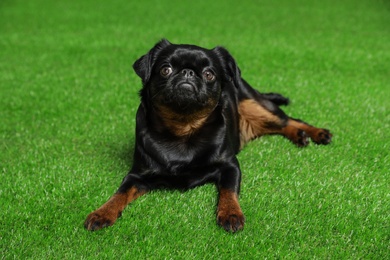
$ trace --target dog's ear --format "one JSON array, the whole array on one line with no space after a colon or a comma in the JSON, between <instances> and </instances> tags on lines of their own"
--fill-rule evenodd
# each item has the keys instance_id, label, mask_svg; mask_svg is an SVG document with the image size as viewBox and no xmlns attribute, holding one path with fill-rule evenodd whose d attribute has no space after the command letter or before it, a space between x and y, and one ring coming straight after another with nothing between
<instances>
[{"instance_id":1,"label":"dog's ear","mask_svg":"<svg viewBox=\"0 0 390 260\"><path fill-rule=\"evenodd\" d=\"M213 52L217 54L217 55L220 60L223 67L224 73L226 77L225 79L229 81L232 81L237 88L239 87L241 80L241 72L234 59L230 53L229 54L228 50L222 47L219 46L212 49Z\"/></svg>"},{"instance_id":2,"label":"dog's ear","mask_svg":"<svg viewBox=\"0 0 390 260\"><path fill-rule=\"evenodd\" d=\"M141 57L133 64L133 68L138 76L142 79L143 84L146 84L150 78L151 74L151 71L154 64L158 55L161 51L163 49L171 44L168 40L164 39L163 39L157 43L149 52Z\"/></svg>"}]
</instances>

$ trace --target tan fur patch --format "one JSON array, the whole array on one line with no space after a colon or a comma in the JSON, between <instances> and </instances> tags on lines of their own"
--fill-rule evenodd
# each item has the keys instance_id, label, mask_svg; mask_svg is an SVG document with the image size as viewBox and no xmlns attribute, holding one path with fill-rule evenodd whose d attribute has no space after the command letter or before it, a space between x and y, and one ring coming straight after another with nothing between
<instances>
[{"instance_id":1,"label":"tan fur patch","mask_svg":"<svg viewBox=\"0 0 390 260\"><path fill-rule=\"evenodd\" d=\"M309 136L314 136L319 129L310 125L291 119L289 119L288 122L288 126L294 127L305 131Z\"/></svg>"},{"instance_id":2,"label":"tan fur patch","mask_svg":"<svg viewBox=\"0 0 390 260\"><path fill-rule=\"evenodd\" d=\"M289 119L288 121L288 125L283 130L283 134L289 138L290 140L294 139L290 137L292 132L291 129L299 129L304 131L315 143L320 144L328 144L330 143L332 138L332 134L326 129L318 128L303 122L298 121L293 119Z\"/></svg>"},{"instance_id":3,"label":"tan fur patch","mask_svg":"<svg viewBox=\"0 0 390 260\"><path fill-rule=\"evenodd\" d=\"M245 218L239 204L238 199L238 195L234 192L227 189L221 189L219 192L219 199L217 213L217 223L222 226L225 230L235 232L239 230L243 229L244 225Z\"/></svg>"},{"instance_id":4,"label":"tan fur patch","mask_svg":"<svg viewBox=\"0 0 390 260\"><path fill-rule=\"evenodd\" d=\"M170 132L176 136L181 137L190 136L203 126L213 109L208 107L197 112L189 115L185 115L177 113L171 109L165 106L157 106L157 110L166 127L170 130Z\"/></svg>"},{"instance_id":5,"label":"tan fur patch","mask_svg":"<svg viewBox=\"0 0 390 260\"><path fill-rule=\"evenodd\" d=\"M96 230L101 228L107 226L114 224L117 219L121 214L125 207L131 202L140 196L146 193L146 191L139 190L135 187L131 187L126 193L118 193L114 194L111 198L98 209L95 211L89 214L86 220L84 226L89 230Z\"/></svg>"},{"instance_id":6,"label":"tan fur patch","mask_svg":"<svg viewBox=\"0 0 390 260\"><path fill-rule=\"evenodd\" d=\"M241 211L238 200L238 197L236 193L226 189L221 189L219 192L219 199L218 208L218 212L239 212Z\"/></svg>"},{"instance_id":7,"label":"tan fur patch","mask_svg":"<svg viewBox=\"0 0 390 260\"><path fill-rule=\"evenodd\" d=\"M282 127L283 122L279 117L273 114L265 108L260 105L259 103L252 99L248 99L240 102L238 109L239 114L240 118L239 122L240 132L240 146L241 148L248 142L253 139L262 135L267 134L275 133L277 129L270 129L269 125L273 125Z\"/></svg>"},{"instance_id":8,"label":"tan fur patch","mask_svg":"<svg viewBox=\"0 0 390 260\"><path fill-rule=\"evenodd\" d=\"M123 211L126 206L137 198L145 193L145 191L139 191L136 187L132 187L125 193L117 193L112 196L106 203L101 206L98 210L105 212L112 212L119 213ZM115 218L118 215L116 214Z\"/></svg>"}]
</instances>

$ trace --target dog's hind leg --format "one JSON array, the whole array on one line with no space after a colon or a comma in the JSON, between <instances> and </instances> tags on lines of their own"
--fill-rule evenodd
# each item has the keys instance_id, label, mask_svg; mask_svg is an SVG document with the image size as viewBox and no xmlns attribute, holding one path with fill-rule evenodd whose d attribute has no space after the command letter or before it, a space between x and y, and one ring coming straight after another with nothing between
<instances>
[{"instance_id":1,"label":"dog's hind leg","mask_svg":"<svg viewBox=\"0 0 390 260\"><path fill-rule=\"evenodd\" d=\"M288 118L276 105L268 101L268 105L273 107L267 107L261 104L255 99L245 99L240 102L238 108L239 117L240 139L240 147L242 148L245 144L253 139L261 136L267 134L272 134L281 133L282 129L287 126ZM282 113L275 114L269 111L270 109L274 110L277 109Z\"/></svg>"},{"instance_id":2,"label":"dog's hind leg","mask_svg":"<svg viewBox=\"0 0 390 260\"><path fill-rule=\"evenodd\" d=\"M280 134L284 135L294 143L299 146L306 146L308 143L308 136L315 144L321 144L326 145L330 143L332 139L332 135L329 130L315 127L304 122L298 119L289 118L286 126L280 130Z\"/></svg>"},{"instance_id":3,"label":"dog's hind leg","mask_svg":"<svg viewBox=\"0 0 390 260\"><path fill-rule=\"evenodd\" d=\"M240 135L241 147L243 147L246 143L255 138L268 134L278 134L284 136L298 146L303 147L309 145L309 137L317 144L329 144L331 141L332 135L329 130L315 127L308 124L300 120L288 117L277 105L271 102L263 102L261 103L253 99L245 99L240 102L238 109L240 117Z\"/></svg>"}]
</instances>

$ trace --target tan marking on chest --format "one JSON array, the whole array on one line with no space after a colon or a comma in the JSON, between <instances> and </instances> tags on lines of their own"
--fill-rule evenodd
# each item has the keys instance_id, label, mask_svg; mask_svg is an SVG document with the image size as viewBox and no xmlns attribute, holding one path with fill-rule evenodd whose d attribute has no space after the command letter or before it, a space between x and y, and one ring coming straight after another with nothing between
<instances>
[{"instance_id":1,"label":"tan marking on chest","mask_svg":"<svg viewBox=\"0 0 390 260\"><path fill-rule=\"evenodd\" d=\"M212 111L211 109L204 109L191 114L187 115L180 114L165 106L159 106L157 109L160 116L164 124L169 130L173 134L176 136L181 137L189 136L193 134L201 128L204 124Z\"/></svg>"}]
</instances>

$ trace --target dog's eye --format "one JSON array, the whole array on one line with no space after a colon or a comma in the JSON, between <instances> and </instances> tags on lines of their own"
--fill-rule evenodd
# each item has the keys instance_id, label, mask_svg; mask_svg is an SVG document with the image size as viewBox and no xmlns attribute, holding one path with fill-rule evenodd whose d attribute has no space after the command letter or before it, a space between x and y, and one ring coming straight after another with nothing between
<instances>
[{"instance_id":1,"label":"dog's eye","mask_svg":"<svg viewBox=\"0 0 390 260\"><path fill-rule=\"evenodd\" d=\"M203 72L203 75L206 80L206 81L211 82L215 80L215 76L211 71L207 70L208 71Z\"/></svg>"},{"instance_id":2,"label":"dog's eye","mask_svg":"<svg viewBox=\"0 0 390 260\"><path fill-rule=\"evenodd\" d=\"M172 68L170 67L164 67L160 70L160 74L164 77L168 77L172 72Z\"/></svg>"}]
</instances>

